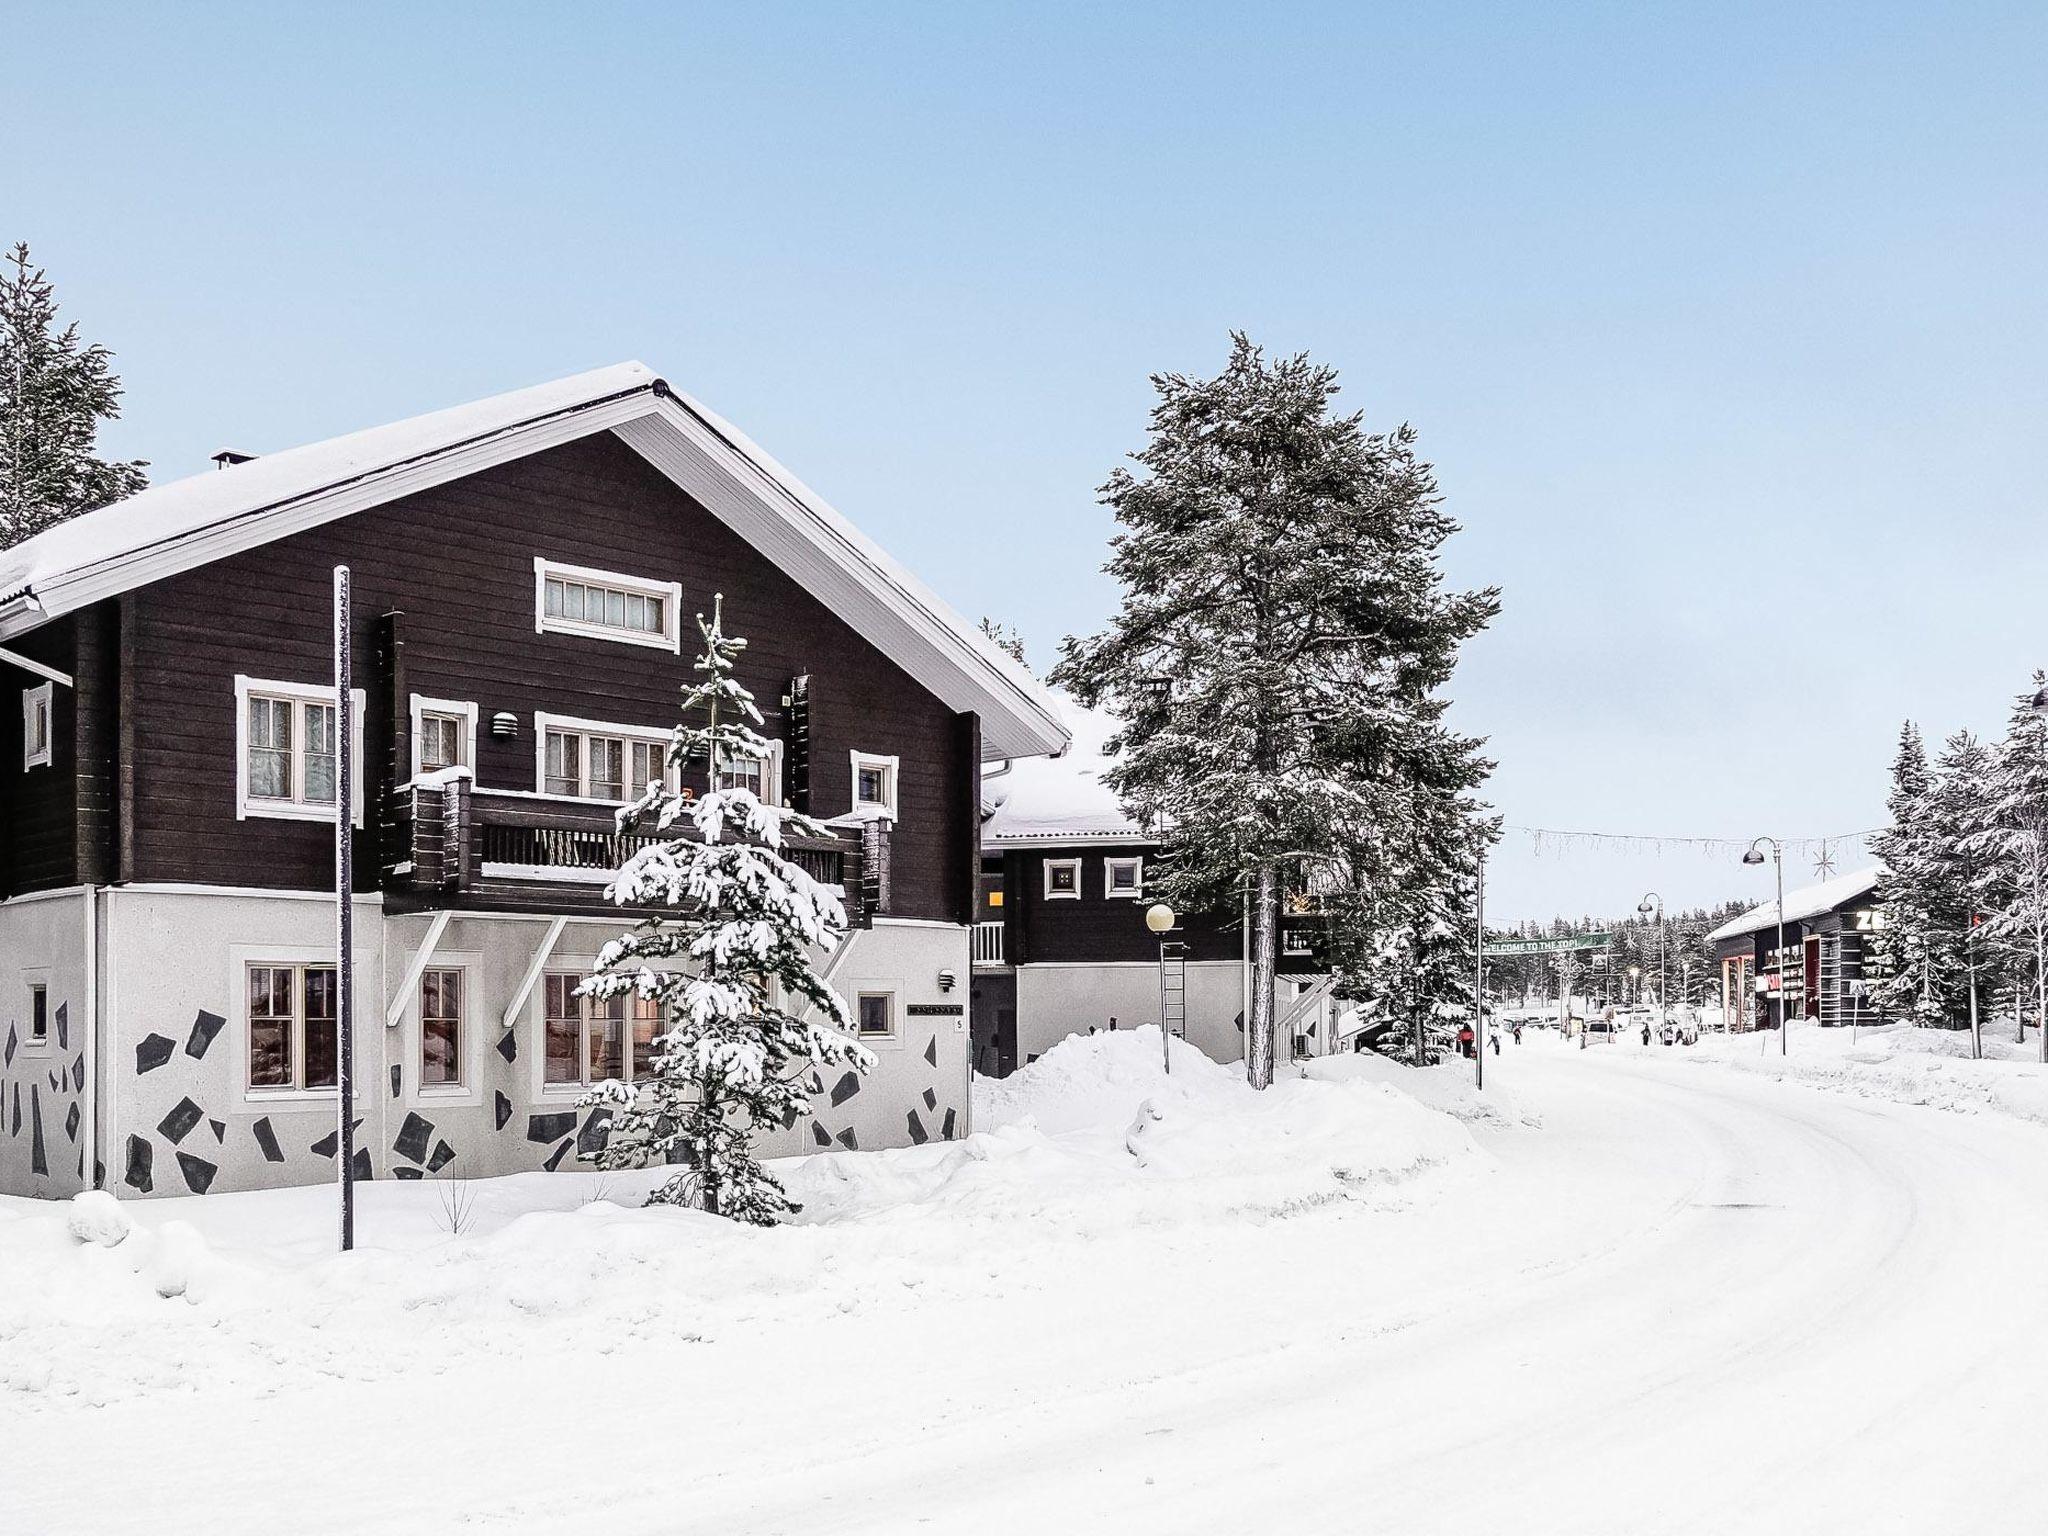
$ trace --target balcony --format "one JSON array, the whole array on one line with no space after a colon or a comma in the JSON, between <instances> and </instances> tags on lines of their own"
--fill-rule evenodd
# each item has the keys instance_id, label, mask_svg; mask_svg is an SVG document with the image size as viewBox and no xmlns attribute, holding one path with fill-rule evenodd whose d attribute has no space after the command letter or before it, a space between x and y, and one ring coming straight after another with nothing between
<instances>
[{"instance_id":1,"label":"balcony","mask_svg":"<svg viewBox=\"0 0 2048 1536\"><path fill-rule=\"evenodd\" d=\"M605 898L605 889L623 862L642 848L688 834L685 826L660 836L640 831L619 832L614 807L590 802L476 787L464 780L407 786L390 795L381 830L387 910L402 911L454 907L573 915L649 911L644 907L622 907ZM888 823L875 821L841 837L786 839L785 855L819 883L839 889L852 927L865 927L888 908Z\"/></svg>"}]
</instances>

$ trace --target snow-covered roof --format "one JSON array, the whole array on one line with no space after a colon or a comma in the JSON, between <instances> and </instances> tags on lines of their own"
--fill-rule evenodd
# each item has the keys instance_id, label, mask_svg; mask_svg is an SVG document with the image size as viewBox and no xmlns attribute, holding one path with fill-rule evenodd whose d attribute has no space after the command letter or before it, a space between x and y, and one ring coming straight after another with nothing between
<instances>
[{"instance_id":1,"label":"snow-covered roof","mask_svg":"<svg viewBox=\"0 0 2048 1536\"><path fill-rule=\"evenodd\" d=\"M992 758L1058 751L1068 738L1048 690L744 434L637 362L629 362L257 458L145 490L109 507L71 519L0 554L0 642L93 602L332 520L595 432L610 430L842 615L949 706L981 715L985 753Z\"/></svg>"},{"instance_id":2,"label":"snow-covered roof","mask_svg":"<svg viewBox=\"0 0 2048 1536\"><path fill-rule=\"evenodd\" d=\"M1786 892L1784 921L1791 923L1828 913L1872 892L1882 872L1882 865L1873 865L1863 870L1835 877L1831 880ZM1757 906L1708 934L1709 942L1730 939L1776 927L1778 921L1777 904L1775 900Z\"/></svg>"},{"instance_id":3,"label":"snow-covered roof","mask_svg":"<svg viewBox=\"0 0 2048 1536\"><path fill-rule=\"evenodd\" d=\"M1071 745L1063 757L1020 759L1006 772L984 777L984 808L993 810L983 824L983 848L1092 842L1128 844L1149 841L1100 776L1109 763L1103 747L1120 722L1105 711L1084 708L1064 694L1055 692L1054 697L1071 733Z\"/></svg>"}]
</instances>

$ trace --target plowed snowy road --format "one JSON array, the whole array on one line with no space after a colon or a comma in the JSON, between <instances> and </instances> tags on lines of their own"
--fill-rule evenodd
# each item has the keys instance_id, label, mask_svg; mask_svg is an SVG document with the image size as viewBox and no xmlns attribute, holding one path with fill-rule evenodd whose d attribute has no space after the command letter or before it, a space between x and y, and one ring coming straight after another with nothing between
<instances>
[{"instance_id":1,"label":"plowed snowy road","mask_svg":"<svg viewBox=\"0 0 2048 1536\"><path fill-rule=\"evenodd\" d=\"M1883 1104L1743 1077L1666 1052L1570 1051L1532 1042L1499 1066L1545 1128L1481 1133L1498 1166L1415 1211L1330 1207L1230 1231L1128 1231L1047 1252L993 1250L975 1285L877 1299L840 1321L799 1328L768 1308L754 1325L613 1352L596 1326L585 1357L420 1359L417 1371L289 1380L269 1396L202 1388L36 1415L32 1477L6 1477L0 1529L87 1532L848 1532L1303 1531L1424 1533L2037 1532L2048 1530L2048 1476L2037 1453L2047 1401L2048 1131L2010 1121Z\"/></svg>"}]
</instances>

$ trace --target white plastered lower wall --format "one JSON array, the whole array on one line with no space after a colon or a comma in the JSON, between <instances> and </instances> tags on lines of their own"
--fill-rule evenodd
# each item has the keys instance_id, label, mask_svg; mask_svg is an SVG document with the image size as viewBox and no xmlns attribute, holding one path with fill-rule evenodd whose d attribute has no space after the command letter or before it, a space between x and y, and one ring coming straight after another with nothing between
<instances>
[{"instance_id":1,"label":"white plastered lower wall","mask_svg":"<svg viewBox=\"0 0 2048 1536\"><path fill-rule=\"evenodd\" d=\"M85 969L85 894L79 890L17 897L0 905L0 1194L65 1198L86 1186L89 1178L87 1139L90 1131L86 1089L90 1058L86 1036L88 997ZM31 1041L31 986L45 987L48 1027L44 1041Z\"/></svg>"},{"instance_id":2,"label":"white plastered lower wall","mask_svg":"<svg viewBox=\"0 0 2048 1536\"><path fill-rule=\"evenodd\" d=\"M282 1094L248 1089L245 967L255 963L332 962L333 901L321 897L128 888L108 894L104 938L110 1115L105 1131L109 1186L125 1196L319 1183L335 1177L337 1110L333 1092ZM579 1088L543 1081L544 981L537 981L506 1028L505 1017L552 926L548 917L464 913L442 925L430 963L463 971L462 1086L423 1087L414 961L434 925L431 914L386 915L370 896L357 899L356 1102L358 1165L373 1177L485 1176L540 1169L589 1167L577 1155L599 1143L603 1112L578 1107ZM966 1134L968 934L962 925L884 921L854 933L830 980L850 1004L860 991L888 992L893 1002L894 1034L871 1042L878 1065L865 1079L825 1073L814 1096L817 1117L763 1139L770 1155L899 1145ZM619 918L567 921L543 969L585 974L602 944L623 930ZM939 986L941 970L957 978L950 993ZM403 993L396 1025L385 1023Z\"/></svg>"}]
</instances>

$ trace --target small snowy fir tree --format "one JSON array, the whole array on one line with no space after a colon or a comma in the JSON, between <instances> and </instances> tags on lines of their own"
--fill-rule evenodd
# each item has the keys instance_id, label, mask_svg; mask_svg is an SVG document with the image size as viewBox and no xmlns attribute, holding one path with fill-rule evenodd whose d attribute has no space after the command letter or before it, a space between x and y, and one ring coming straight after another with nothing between
<instances>
[{"instance_id":1,"label":"small snowy fir tree","mask_svg":"<svg viewBox=\"0 0 2048 1536\"><path fill-rule=\"evenodd\" d=\"M1282 901L1305 890L1367 904L1370 881L1393 871L1415 899L1405 907L1381 904L1385 921L1361 940L1361 954L1448 952L1469 922L1456 889L1461 870L1437 838L1445 820L1472 819L1455 803L1487 770L1474 743L1442 733L1437 691L1449 678L1461 645L1498 611L1497 592L1447 593L1436 559L1455 528L1410 428L1368 435L1358 417L1333 414L1336 374L1301 355L1270 361L1242 335L1233 335L1230 362L1216 378L1158 375L1148 445L1134 456L1144 476L1118 469L1099 493L1121 524L1107 569L1123 588L1121 612L1099 637L1067 640L1053 678L1090 706L1107 702L1122 719L1105 782L1165 838L1156 889L1182 909L1233 912L1248 901L1253 979L1246 1030L1248 1080L1262 1088L1272 1080L1275 1043L1275 968ZM1441 751L1463 759L1454 772L1424 772L1417 766Z\"/></svg>"},{"instance_id":2,"label":"small snowy fir tree","mask_svg":"<svg viewBox=\"0 0 2048 1536\"><path fill-rule=\"evenodd\" d=\"M1028 669L1029 664L1021 634L1012 626L1004 625L984 616L979 623L980 633L1000 650Z\"/></svg>"},{"instance_id":3,"label":"small snowy fir tree","mask_svg":"<svg viewBox=\"0 0 2048 1536\"><path fill-rule=\"evenodd\" d=\"M82 343L75 323L59 327L53 287L41 268L32 267L27 245L17 243L0 269L0 548L11 546L75 515L102 507L145 488L144 464L106 462L94 452L100 422L118 417L120 385L105 347Z\"/></svg>"},{"instance_id":4,"label":"small snowy fir tree","mask_svg":"<svg viewBox=\"0 0 2048 1536\"><path fill-rule=\"evenodd\" d=\"M650 844L627 858L610 890L617 903L662 909L604 948L583 991L597 999L632 995L658 1003L663 1021L648 1075L630 1084L612 1080L594 1086L582 1102L614 1107L607 1138L595 1160L608 1170L676 1162L679 1172L654 1192L651 1202L692 1206L739 1221L770 1225L794 1207L753 1152L756 1135L792 1124L811 1109L807 1080L822 1067L868 1071L875 1057L853 1037L845 1006L812 965L812 951L830 952L846 939L846 920L839 892L819 884L783 854L785 836L824 837L829 830L809 817L763 805L750 789L717 787L721 765L765 758L772 749L754 729L763 719L733 669L745 642L722 632L722 598L709 621L697 620L705 644L669 752L672 765L703 765L713 788L693 801L654 782L621 815L622 828L650 823L662 833L686 821L695 833Z\"/></svg>"}]
</instances>

